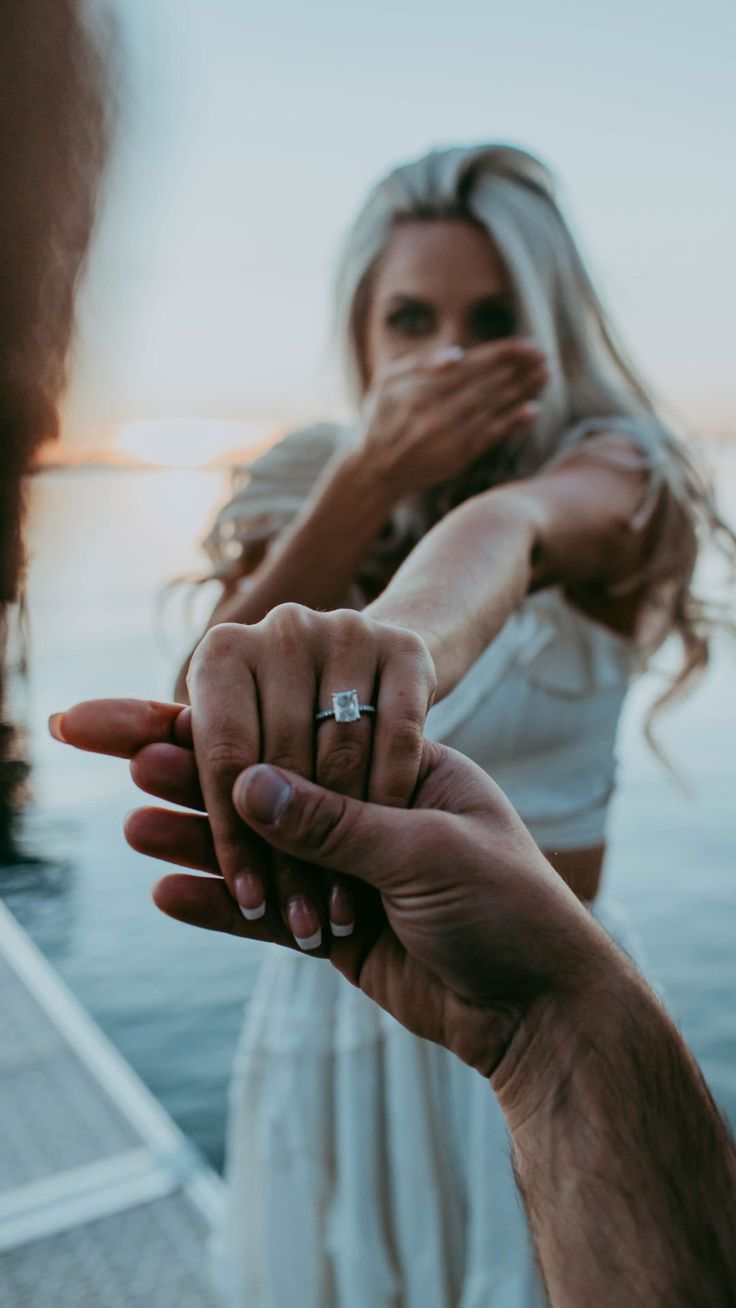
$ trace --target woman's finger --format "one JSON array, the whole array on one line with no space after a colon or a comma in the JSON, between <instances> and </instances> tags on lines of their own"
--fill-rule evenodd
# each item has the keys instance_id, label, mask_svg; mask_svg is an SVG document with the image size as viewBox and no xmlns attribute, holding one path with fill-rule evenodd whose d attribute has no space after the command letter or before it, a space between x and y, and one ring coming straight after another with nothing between
<instances>
[{"instance_id":1,"label":"woman's finger","mask_svg":"<svg viewBox=\"0 0 736 1308\"><path fill-rule=\"evenodd\" d=\"M276 915L249 921L244 917L222 881L176 873L165 876L153 888L152 896L155 904L162 912L179 921L198 927L265 942L277 943L295 949L294 942Z\"/></svg>"},{"instance_id":2,"label":"woman's finger","mask_svg":"<svg viewBox=\"0 0 736 1308\"><path fill-rule=\"evenodd\" d=\"M465 351L461 362L467 372L485 374L502 366L523 367L545 361L544 353L531 341L523 337L516 336L479 344Z\"/></svg>"},{"instance_id":3,"label":"woman's finger","mask_svg":"<svg viewBox=\"0 0 736 1308\"><path fill-rule=\"evenodd\" d=\"M379 666L380 677L377 701L370 783L366 797L374 803L394 807L408 807L417 784L424 746L424 725L436 688L436 676L431 658L422 639L411 632L392 631L384 637Z\"/></svg>"},{"instance_id":4,"label":"woman's finger","mask_svg":"<svg viewBox=\"0 0 736 1308\"><path fill-rule=\"evenodd\" d=\"M540 393L549 378L545 363L536 363L527 367L486 374L476 372L473 376L469 376L464 389L459 393L457 398L466 404L474 404L491 416L524 399L531 399Z\"/></svg>"},{"instance_id":5,"label":"woman's finger","mask_svg":"<svg viewBox=\"0 0 736 1308\"><path fill-rule=\"evenodd\" d=\"M497 416L491 424L491 443L495 443L529 426L537 418L539 407L534 400L523 400L512 403Z\"/></svg>"},{"instance_id":6,"label":"woman's finger","mask_svg":"<svg viewBox=\"0 0 736 1308\"><path fill-rule=\"evenodd\" d=\"M243 767L259 762L261 747L259 709L253 672L258 646L258 636L249 628L233 624L224 624L211 629L197 648L190 663L188 681L191 703L191 724L202 795L210 821L218 865L233 895L238 897L238 886L248 886L248 909L263 916L266 910L268 862L263 850L244 826L234 811L231 796L233 781Z\"/></svg>"},{"instance_id":7,"label":"woman's finger","mask_svg":"<svg viewBox=\"0 0 736 1308\"><path fill-rule=\"evenodd\" d=\"M130 765L131 775L136 785L146 793L183 807L203 811L205 807L194 753L191 749L169 744L152 744L145 747L133 756Z\"/></svg>"},{"instance_id":8,"label":"woman's finger","mask_svg":"<svg viewBox=\"0 0 736 1308\"><path fill-rule=\"evenodd\" d=\"M152 807L146 807L133 811L125 821L125 836L132 848L143 855L222 878L208 817ZM278 933L276 924L281 922L278 907L273 901L268 908L264 903L263 886L259 879L254 885L253 874L246 871L235 877L233 887L223 892L231 902L232 910L248 922L264 922L266 933L263 938L271 938ZM321 873L313 873L310 891L316 897L323 893L323 878ZM249 832L251 841L258 841L257 837Z\"/></svg>"},{"instance_id":9,"label":"woman's finger","mask_svg":"<svg viewBox=\"0 0 736 1308\"><path fill-rule=\"evenodd\" d=\"M255 666L262 735L261 753L263 761L284 767L311 780L314 769L314 716L317 697L317 676L313 652L315 617L311 612L286 604L273 611L263 625L264 640L260 658ZM271 852L269 892L285 926L302 951L324 951L325 915L321 880L317 886L304 867L288 855Z\"/></svg>"},{"instance_id":10,"label":"woman's finger","mask_svg":"<svg viewBox=\"0 0 736 1308\"><path fill-rule=\"evenodd\" d=\"M49 729L56 739L82 750L120 757L129 758L147 745L158 743L183 743L189 729L184 725L177 730L177 719L186 711L182 705L132 699L100 699L83 702L64 712L53 714L49 721Z\"/></svg>"},{"instance_id":11,"label":"woman's finger","mask_svg":"<svg viewBox=\"0 0 736 1308\"><path fill-rule=\"evenodd\" d=\"M317 725L317 739L315 777L317 783L341 794L359 799L365 798L368 789L373 749L373 732L375 716L359 709L361 705L375 707L379 673L376 645L366 628L365 619L346 611L339 615L339 625L324 651L319 706L321 711L330 710L336 715ZM339 879L330 886L327 909L331 934L337 938L349 937L354 930L357 910L354 891L345 879Z\"/></svg>"},{"instance_id":12,"label":"woman's finger","mask_svg":"<svg viewBox=\"0 0 736 1308\"><path fill-rule=\"evenodd\" d=\"M157 907L167 915L179 921L201 928L218 931L247 939L275 943L292 950L296 948L293 937L276 915L255 921L247 921L239 911L223 882L207 878L173 872L161 879L153 888L152 897ZM344 975L357 984L365 960L376 940L385 929L385 917L379 897L366 887L360 886L358 892L361 902L361 928L350 939L330 941L330 958Z\"/></svg>"}]
</instances>

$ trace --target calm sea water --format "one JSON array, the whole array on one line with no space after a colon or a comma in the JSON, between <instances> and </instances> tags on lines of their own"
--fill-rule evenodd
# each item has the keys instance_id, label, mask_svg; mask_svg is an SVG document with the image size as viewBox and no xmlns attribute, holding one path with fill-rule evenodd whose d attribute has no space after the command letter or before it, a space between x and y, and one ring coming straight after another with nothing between
<instances>
[{"instance_id":1,"label":"calm sea water","mask_svg":"<svg viewBox=\"0 0 736 1308\"><path fill-rule=\"evenodd\" d=\"M33 486L29 537L32 550L30 578L31 671L28 683L16 691L16 717L26 722L33 773L33 803L27 821L26 844L44 861L3 871L2 893L16 915L149 1086L217 1166L222 1160L228 1074L244 1010L262 958L262 947L186 928L157 913L148 893L162 866L129 851L121 835L122 818L140 799L122 762L67 751L46 736L46 716L85 697L124 694L168 698L188 629L181 595L162 614L161 587L169 578L202 565L194 545L228 483L222 474L182 472L114 472L101 470L43 474ZM640 717L656 686L650 677L631 694L620 737L620 784L613 812L607 885L640 928L650 963L721 1104L736 1119L736 647L722 641L704 685L665 720L661 739L689 787L677 789L642 742ZM732 514L736 518L736 449L718 453L719 484ZM211 592L195 595L192 631L212 600Z\"/></svg>"}]
</instances>

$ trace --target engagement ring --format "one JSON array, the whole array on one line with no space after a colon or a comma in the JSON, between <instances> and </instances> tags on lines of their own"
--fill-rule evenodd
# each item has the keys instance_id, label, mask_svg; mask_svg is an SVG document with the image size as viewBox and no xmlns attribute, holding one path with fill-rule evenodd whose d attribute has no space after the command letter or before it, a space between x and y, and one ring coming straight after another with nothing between
<instances>
[{"instance_id":1,"label":"engagement ring","mask_svg":"<svg viewBox=\"0 0 736 1308\"><path fill-rule=\"evenodd\" d=\"M376 711L374 706L360 703L357 690L353 689L332 694L333 708L319 711L315 715L315 722L320 723L328 719L332 718L339 723L357 722L363 714L373 715Z\"/></svg>"}]
</instances>

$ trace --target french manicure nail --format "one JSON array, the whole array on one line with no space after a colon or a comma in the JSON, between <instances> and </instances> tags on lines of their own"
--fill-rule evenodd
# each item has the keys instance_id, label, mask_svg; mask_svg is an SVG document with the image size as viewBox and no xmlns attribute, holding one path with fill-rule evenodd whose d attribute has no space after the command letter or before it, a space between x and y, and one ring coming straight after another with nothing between
<instances>
[{"instance_id":1,"label":"french manicure nail","mask_svg":"<svg viewBox=\"0 0 736 1308\"><path fill-rule=\"evenodd\" d=\"M292 897L287 904L286 914L289 927L299 948L306 952L320 947L322 940L322 934L319 916L315 907L312 902L307 896L300 894Z\"/></svg>"},{"instance_id":2,"label":"french manicure nail","mask_svg":"<svg viewBox=\"0 0 736 1308\"><path fill-rule=\"evenodd\" d=\"M350 936L353 932L355 924L355 914L352 900L341 884L334 884L330 894L329 913L331 934L337 938L345 938Z\"/></svg>"},{"instance_id":3,"label":"french manicure nail","mask_svg":"<svg viewBox=\"0 0 736 1308\"><path fill-rule=\"evenodd\" d=\"M314 950L320 947L322 940L321 927L312 935L307 938L295 936L294 938L300 949L305 952Z\"/></svg>"},{"instance_id":4,"label":"french manicure nail","mask_svg":"<svg viewBox=\"0 0 736 1308\"><path fill-rule=\"evenodd\" d=\"M48 728L50 733L53 738L62 743L66 743L65 738L61 729L61 724L64 714L60 712L50 715L48 722Z\"/></svg>"},{"instance_id":5,"label":"french manicure nail","mask_svg":"<svg viewBox=\"0 0 736 1308\"><path fill-rule=\"evenodd\" d=\"M249 921L254 921L263 918L266 912L266 905L263 885L260 877L250 871L244 871L236 875L234 879L234 889L239 908L244 918Z\"/></svg>"}]
</instances>

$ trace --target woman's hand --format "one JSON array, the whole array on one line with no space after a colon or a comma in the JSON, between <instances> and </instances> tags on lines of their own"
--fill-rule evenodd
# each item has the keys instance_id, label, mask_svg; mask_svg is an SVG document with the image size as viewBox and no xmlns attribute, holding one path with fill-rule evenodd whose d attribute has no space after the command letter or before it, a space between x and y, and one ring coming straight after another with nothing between
<instances>
[{"instance_id":1,"label":"woman's hand","mask_svg":"<svg viewBox=\"0 0 736 1308\"><path fill-rule=\"evenodd\" d=\"M211 628L195 652L188 675L191 716L176 706L152 705L136 701L99 701L78 706L58 719L55 732L69 744L132 757L134 778L145 787L146 759L139 752L152 744L169 751L185 744L190 733L196 756L199 801L208 811L212 832L201 839L211 843L215 861L247 919L256 920L274 911L302 948L326 950L327 919L333 933L348 934L355 920L355 907L345 887L335 882L315 898L314 885L291 858L279 856L272 862L235 813L231 796L233 782L243 769L262 760L286 768L341 793L393 806L408 805L416 785L422 749L424 724L436 684L433 663L422 640L414 633L345 609L323 614L289 603L276 608L261 622L248 627L226 624ZM355 722L315 721L315 712L332 707L332 693L356 689L359 703L376 706L375 717L364 714ZM172 787L180 763L172 764ZM167 797L179 802L175 788Z\"/></svg>"},{"instance_id":2,"label":"woman's hand","mask_svg":"<svg viewBox=\"0 0 736 1308\"><path fill-rule=\"evenodd\" d=\"M380 372L366 396L362 412L363 450L368 474L384 483L392 500L436 485L462 472L494 446L532 425L537 411L534 402L548 378L543 354L522 338L511 338L483 345L466 352L446 350L426 360L403 361Z\"/></svg>"}]
</instances>

